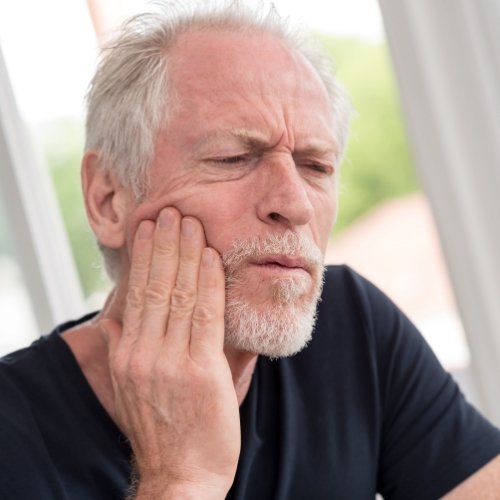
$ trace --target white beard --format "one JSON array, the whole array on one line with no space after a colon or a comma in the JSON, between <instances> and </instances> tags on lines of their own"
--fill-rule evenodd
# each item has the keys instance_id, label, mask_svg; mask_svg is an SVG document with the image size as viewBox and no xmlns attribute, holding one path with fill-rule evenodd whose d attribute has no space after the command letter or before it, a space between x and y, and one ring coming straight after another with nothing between
<instances>
[{"instance_id":1,"label":"white beard","mask_svg":"<svg viewBox=\"0 0 500 500\"><path fill-rule=\"evenodd\" d=\"M302 350L310 341L316 318L316 307L321 295L324 267L322 263L322 254L316 246L307 239L287 230L283 235L272 235L264 239L255 238L247 240L239 240L222 256L226 275L225 338L226 344L238 350L264 355L273 358L290 356ZM245 299L245 292L249 294L248 285L244 280L242 270L251 259L272 255L300 256L308 262L311 279L292 277L279 277L261 285L272 289L271 298L265 303L256 305Z\"/></svg>"}]
</instances>

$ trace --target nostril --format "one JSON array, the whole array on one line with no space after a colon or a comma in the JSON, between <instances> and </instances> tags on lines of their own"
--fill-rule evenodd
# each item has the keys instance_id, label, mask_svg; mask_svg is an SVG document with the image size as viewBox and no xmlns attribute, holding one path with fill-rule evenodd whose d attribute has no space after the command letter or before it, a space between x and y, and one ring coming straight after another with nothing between
<instances>
[{"instance_id":1,"label":"nostril","mask_svg":"<svg viewBox=\"0 0 500 500\"><path fill-rule=\"evenodd\" d=\"M280 215L278 213L274 212L273 212L268 216L273 220L278 220L280 219Z\"/></svg>"}]
</instances>

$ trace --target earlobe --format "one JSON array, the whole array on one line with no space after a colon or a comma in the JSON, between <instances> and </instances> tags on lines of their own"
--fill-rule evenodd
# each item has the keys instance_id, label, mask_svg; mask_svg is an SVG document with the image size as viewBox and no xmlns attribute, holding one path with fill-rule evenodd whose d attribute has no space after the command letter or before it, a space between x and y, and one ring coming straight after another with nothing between
<instances>
[{"instance_id":1,"label":"earlobe","mask_svg":"<svg viewBox=\"0 0 500 500\"><path fill-rule=\"evenodd\" d=\"M98 153L94 151L87 151L82 160L81 180L87 216L93 231L98 241L103 245L112 249L119 249L125 244L125 224L127 191L118 180L115 174L103 168Z\"/></svg>"}]
</instances>

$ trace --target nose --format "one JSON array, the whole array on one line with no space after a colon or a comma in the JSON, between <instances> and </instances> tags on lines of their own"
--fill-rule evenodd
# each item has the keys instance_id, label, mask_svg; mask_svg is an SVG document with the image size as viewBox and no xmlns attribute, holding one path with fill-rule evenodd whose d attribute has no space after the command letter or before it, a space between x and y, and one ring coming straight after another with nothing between
<instances>
[{"instance_id":1,"label":"nose","mask_svg":"<svg viewBox=\"0 0 500 500\"><path fill-rule=\"evenodd\" d=\"M264 161L260 169L260 194L257 209L258 218L269 224L281 223L288 226L303 225L308 223L313 216L313 207L308 194L308 185L301 175L291 156L283 154L279 158L275 158Z\"/></svg>"}]
</instances>

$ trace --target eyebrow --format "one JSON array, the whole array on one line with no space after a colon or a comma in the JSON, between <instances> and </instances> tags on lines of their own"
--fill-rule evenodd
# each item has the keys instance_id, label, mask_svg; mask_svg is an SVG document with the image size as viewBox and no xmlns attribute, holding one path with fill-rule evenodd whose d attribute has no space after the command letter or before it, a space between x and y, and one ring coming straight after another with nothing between
<instances>
[{"instance_id":1,"label":"eyebrow","mask_svg":"<svg viewBox=\"0 0 500 500\"><path fill-rule=\"evenodd\" d=\"M219 129L217 130L210 131L205 134L194 144L193 151L197 152L210 143L222 143L228 140L236 141L242 145L253 148L266 147L269 145L269 140L264 135L244 129Z\"/></svg>"},{"instance_id":2,"label":"eyebrow","mask_svg":"<svg viewBox=\"0 0 500 500\"><path fill-rule=\"evenodd\" d=\"M195 154L201 150L209 143L222 143L228 140L234 141L252 150L262 150L271 149L273 146L270 141L270 137L256 131L252 131L247 129L218 129L206 133L193 145L193 152ZM295 155L310 155L324 157L332 157L336 159L338 154L338 147L334 140L329 141L319 140L316 138L312 137L307 140L306 146L297 149L292 153Z\"/></svg>"},{"instance_id":3,"label":"eyebrow","mask_svg":"<svg viewBox=\"0 0 500 500\"><path fill-rule=\"evenodd\" d=\"M338 153L338 149L335 142L332 141L331 143L322 141L311 141L311 143L304 147L298 149L294 152L294 156L298 156L302 155L307 156L330 157L337 159Z\"/></svg>"}]
</instances>

